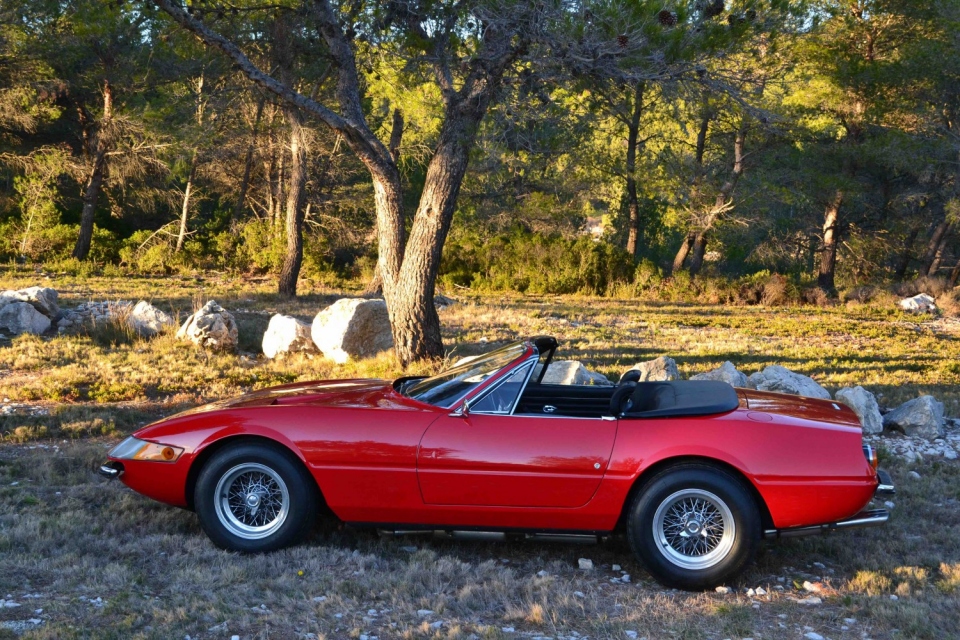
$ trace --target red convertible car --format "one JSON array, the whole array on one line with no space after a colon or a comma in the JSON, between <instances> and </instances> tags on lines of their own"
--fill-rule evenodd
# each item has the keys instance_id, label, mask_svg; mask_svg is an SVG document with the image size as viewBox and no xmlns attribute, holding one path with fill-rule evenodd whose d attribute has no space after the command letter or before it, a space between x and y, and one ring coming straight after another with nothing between
<instances>
[{"instance_id":1,"label":"red convertible car","mask_svg":"<svg viewBox=\"0 0 960 640\"><path fill-rule=\"evenodd\" d=\"M761 538L783 537L882 524L889 516L883 509L864 510L876 493L894 492L888 475L878 470L876 452L862 444L861 425L851 408L830 401L740 389L715 381L641 382L629 371L616 386L547 385L542 381L558 344L554 338L541 337L504 346L435 376L379 380L345 380L289 384L198 407L143 428L113 448L100 472L157 501L195 510L206 533L219 547L244 552L268 551L298 542L306 535L323 504L345 524L397 531L491 532L541 537L623 535L652 575L665 584L690 589L708 588L732 579L749 562Z\"/></svg>"}]
</instances>

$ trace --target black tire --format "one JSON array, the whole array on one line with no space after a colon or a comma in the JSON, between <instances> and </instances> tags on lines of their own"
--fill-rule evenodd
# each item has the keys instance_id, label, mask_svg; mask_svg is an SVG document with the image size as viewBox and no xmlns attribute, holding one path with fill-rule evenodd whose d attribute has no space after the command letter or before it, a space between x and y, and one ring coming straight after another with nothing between
<instances>
[{"instance_id":1,"label":"black tire","mask_svg":"<svg viewBox=\"0 0 960 640\"><path fill-rule=\"evenodd\" d=\"M309 533L315 520L318 506L317 486L298 460L290 453L273 446L248 442L229 446L215 453L204 465L197 479L194 495L194 506L202 527L214 544L223 549L247 553L267 552L295 544Z\"/></svg>"},{"instance_id":2,"label":"black tire","mask_svg":"<svg viewBox=\"0 0 960 640\"><path fill-rule=\"evenodd\" d=\"M652 478L634 498L627 518L627 537L632 550L655 578L664 585L689 590L704 590L723 584L737 576L751 560L759 543L761 528L760 512L754 498L739 478L721 469L699 464L685 464L667 469Z\"/></svg>"}]
</instances>

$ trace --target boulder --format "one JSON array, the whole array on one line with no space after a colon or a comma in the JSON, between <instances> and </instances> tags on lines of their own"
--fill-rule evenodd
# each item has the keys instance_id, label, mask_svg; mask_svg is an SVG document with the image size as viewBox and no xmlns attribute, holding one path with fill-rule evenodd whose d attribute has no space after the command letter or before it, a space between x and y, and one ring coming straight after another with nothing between
<instances>
[{"instance_id":1,"label":"boulder","mask_svg":"<svg viewBox=\"0 0 960 640\"><path fill-rule=\"evenodd\" d=\"M747 376L736 368L731 362L725 361L719 368L692 376L689 380L711 380L722 381L727 383L734 387L743 388L747 387L748 383Z\"/></svg>"},{"instance_id":2,"label":"boulder","mask_svg":"<svg viewBox=\"0 0 960 640\"><path fill-rule=\"evenodd\" d=\"M12 334L28 333L33 334L41 334L48 330L51 325L51 320L41 313L32 305L26 302L14 301L6 303L0 310L0 328Z\"/></svg>"},{"instance_id":3,"label":"boulder","mask_svg":"<svg viewBox=\"0 0 960 640\"><path fill-rule=\"evenodd\" d=\"M937 308L933 297L925 293L921 293L908 298L903 299L898 303L901 309L914 313L934 312Z\"/></svg>"},{"instance_id":4,"label":"boulder","mask_svg":"<svg viewBox=\"0 0 960 640\"><path fill-rule=\"evenodd\" d=\"M572 385L586 385L613 386L612 382L601 374L587 370L581 362L572 360L551 361L541 382L545 384Z\"/></svg>"},{"instance_id":5,"label":"boulder","mask_svg":"<svg viewBox=\"0 0 960 640\"><path fill-rule=\"evenodd\" d=\"M351 358L370 356L393 347L393 338L386 305L383 300L351 299L341 299L318 313L313 322L311 332L314 343L324 355L338 363L344 363Z\"/></svg>"},{"instance_id":6,"label":"boulder","mask_svg":"<svg viewBox=\"0 0 960 640\"><path fill-rule=\"evenodd\" d=\"M214 301L209 301L200 310L188 317L177 333L178 338L189 340L198 346L215 350L235 350L238 342L238 330L234 317Z\"/></svg>"},{"instance_id":7,"label":"boulder","mask_svg":"<svg viewBox=\"0 0 960 640\"><path fill-rule=\"evenodd\" d=\"M444 295L437 294L434 298L434 302L436 310L440 310L458 303L454 300Z\"/></svg>"},{"instance_id":8,"label":"boulder","mask_svg":"<svg viewBox=\"0 0 960 640\"><path fill-rule=\"evenodd\" d=\"M311 336L311 328L309 324L287 315L276 314L271 317L262 341L262 349L265 356L271 359L283 354L295 352L310 352L317 351Z\"/></svg>"},{"instance_id":9,"label":"boulder","mask_svg":"<svg viewBox=\"0 0 960 640\"><path fill-rule=\"evenodd\" d=\"M656 359L636 364L630 371L636 370L640 372L639 382L650 381L661 381L680 380L680 374L676 363L671 357L661 356Z\"/></svg>"},{"instance_id":10,"label":"boulder","mask_svg":"<svg viewBox=\"0 0 960 640\"><path fill-rule=\"evenodd\" d=\"M126 319L127 324L141 336L150 337L157 335L167 326L173 325L175 321L170 315L158 309L146 301L141 300L132 309Z\"/></svg>"},{"instance_id":11,"label":"boulder","mask_svg":"<svg viewBox=\"0 0 960 640\"><path fill-rule=\"evenodd\" d=\"M883 416L883 426L888 429L892 428L901 430L907 435L932 439L944 436L944 405L931 396L925 395L909 401Z\"/></svg>"},{"instance_id":12,"label":"boulder","mask_svg":"<svg viewBox=\"0 0 960 640\"><path fill-rule=\"evenodd\" d=\"M748 386L757 390L783 393L830 400L830 393L811 378L791 371L780 365L771 365L749 376L748 381Z\"/></svg>"},{"instance_id":13,"label":"boulder","mask_svg":"<svg viewBox=\"0 0 960 640\"><path fill-rule=\"evenodd\" d=\"M51 319L57 316L59 312L58 299L58 292L51 288L35 286L15 291L10 290L0 293L0 307L13 302L25 302L29 304L42 314Z\"/></svg>"},{"instance_id":14,"label":"boulder","mask_svg":"<svg viewBox=\"0 0 960 640\"><path fill-rule=\"evenodd\" d=\"M850 407L860 419L865 434L877 434L883 431L883 419L880 413L878 404L874 394L866 390L861 386L840 389L835 395L836 400Z\"/></svg>"}]
</instances>

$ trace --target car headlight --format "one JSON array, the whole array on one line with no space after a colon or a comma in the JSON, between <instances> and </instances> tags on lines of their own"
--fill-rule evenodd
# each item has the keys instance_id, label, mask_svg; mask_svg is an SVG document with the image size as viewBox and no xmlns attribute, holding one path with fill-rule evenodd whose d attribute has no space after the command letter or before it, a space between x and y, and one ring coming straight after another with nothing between
<instances>
[{"instance_id":1,"label":"car headlight","mask_svg":"<svg viewBox=\"0 0 960 640\"><path fill-rule=\"evenodd\" d=\"M175 462L183 452L183 448L168 445L149 442L130 436L124 440L110 451L108 455L110 458L164 462Z\"/></svg>"}]
</instances>

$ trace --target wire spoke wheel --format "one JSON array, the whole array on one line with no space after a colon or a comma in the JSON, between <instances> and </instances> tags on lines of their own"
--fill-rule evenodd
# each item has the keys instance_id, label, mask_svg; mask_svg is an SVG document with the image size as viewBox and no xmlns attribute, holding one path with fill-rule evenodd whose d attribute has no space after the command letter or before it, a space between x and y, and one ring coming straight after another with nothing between
<instances>
[{"instance_id":1,"label":"wire spoke wheel","mask_svg":"<svg viewBox=\"0 0 960 640\"><path fill-rule=\"evenodd\" d=\"M216 487L214 504L217 517L222 525L235 536L248 540L258 540L272 535L283 525L290 511L290 495L286 484L280 475L271 468L259 463L246 462L231 468L222 475Z\"/></svg>"},{"instance_id":2,"label":"wire spoke wheel","mask_svg":"<svg viewBox=\"0 0 960 640\"><path fill-rule=\"evenodd\" d=\"M663 556L674 565L685 569L698 570L706 569L723 561L733 548L736 535L736 526L733 514L729 506L715 494L701 489L683 489L670 495L660 503L653 517L653 535Z\"/></svg>"}]
</instances>

